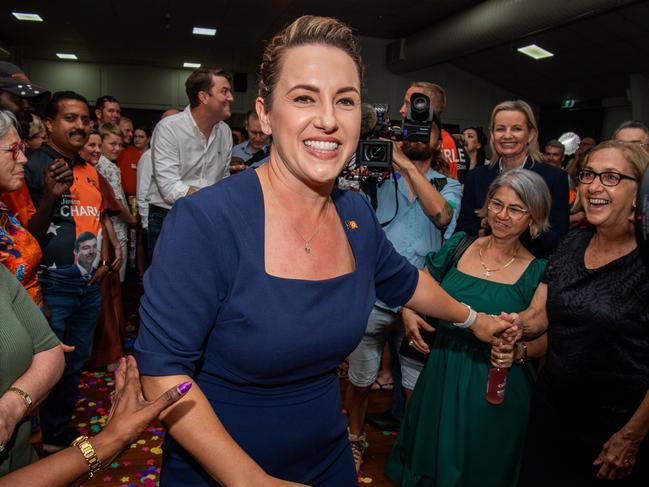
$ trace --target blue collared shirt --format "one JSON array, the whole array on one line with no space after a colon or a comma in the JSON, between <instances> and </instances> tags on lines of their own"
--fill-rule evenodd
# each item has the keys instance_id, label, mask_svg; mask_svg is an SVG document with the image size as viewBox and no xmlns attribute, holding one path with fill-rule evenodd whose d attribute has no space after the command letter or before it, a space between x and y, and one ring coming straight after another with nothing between
<instances>
[{"instance_id":1,"label":"blue collared shirt","mask_svg":"<svg viewBox=\"0 0 649 487\"><path fill-rule=\"evenodd\" d=\"M455 179L449 178L430 168L426 174L426 179L431 180L439 178L446 178L447 182L440 192L442 196L454 209L453 216L450 223L444 231L440 230L424 211L417 196L410 201L408 197L408 188L401 176L396 173L377 190L377 219L382 223L390 220L396 214L398 198L398 214L384 229L388 238L399 253L418 268L422 268L427 254L440 248L444 239L449 237L453 234L459 213L462 194L461 184ZM398 189L395 196L395 183Z\"/></svg>"},{"instance_id":2,"label":"blue collared shirt","mask_svg":"<svg viewBox=\"0 0 649 487\"><path fill-rule=\"evenodd\" d=\"M410 201L408 195L408 188L400 174L396 173L377 190L377 217L380 223L392 220L384 229L386 235L396 250L412 264L420 270L424 265L425 257L429 252L439 250L445 238L449 238L453 234L460 209L460 204L462 196L462 186L457 180L449 178L430 168L426 174L426 179L430 181L439 178L445 178L447 182L440 192L442 196L454 209L451 221L444 231L440 230L424 211L417 196ZM397 308L391 308L377 299L376 306L398 312ZM395 184L397 189L395 198Z\"/></svg>"},{"instance_id":3,"label":"blue collared shirt","mask_svg":"<svg viewBox=\"0 0 649 487\"><path fill-rule=\"evenodd\" d=\"M253 157L254 153L250 147L250 141L245 141L239 144L238 144L232 148L232 157L236 157L240 158L244 161L246 161ZM261 149L265 151L269 144L267 144Z\"/></svg>"}]
</instances>

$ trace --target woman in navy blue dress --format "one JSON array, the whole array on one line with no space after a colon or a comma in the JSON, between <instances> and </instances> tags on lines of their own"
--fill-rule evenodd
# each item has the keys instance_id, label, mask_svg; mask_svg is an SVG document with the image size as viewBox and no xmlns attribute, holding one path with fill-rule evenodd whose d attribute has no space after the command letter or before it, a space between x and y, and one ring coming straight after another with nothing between
<instances>
[{"instance_id":1,"label":"woman in navy blue dress","mask_svg":"<svg viewBox=\"0 0 649 487\"><path fill-rule=\"evenodd\" d=\"M264 486L304 484L341 487L358 485L347 437L335 367L360 341L373 303L377 297L392 306L404 305L468 327L485 341L511 325L476 313L449 297L430 277L422 275L395 251L379 227L372 208L357 194L333 189L336 179L358 144L361 114L361 65L358 44L349 27L332 18L301 17L274 38L266 49L260 70L260 94L255 104L264 132L274 137L269 162L257 170L248 170L178 201L166 218L153 263L146 277L141 309L141 328L136 347L147 397L191 377L197 386L162 417L170 433L165 441L161 485L243 485ZM218 99L206 96L206 103L218 103Z\"/></svg>"}]
</instances>

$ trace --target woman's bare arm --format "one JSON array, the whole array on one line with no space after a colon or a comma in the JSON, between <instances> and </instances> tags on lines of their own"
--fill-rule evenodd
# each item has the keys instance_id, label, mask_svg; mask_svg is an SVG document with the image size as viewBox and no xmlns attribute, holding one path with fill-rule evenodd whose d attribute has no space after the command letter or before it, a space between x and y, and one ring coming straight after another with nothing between
<instances>
[{"instance_id":1,"label":"woman's bare arm","mask_svg":"<svg viewBox=\"0 0 649 487\"><path fill-rule=\"evenodd\" d=\"M161 415L161 419L174 439L197 460L210 476L225 487L234 486L238 487L259 486L279 487L301 485L270 477L261 468L235 441L228 433L216 415L209 402L196 383L191 391ZM188 376L182 375L153 377L149 376L142 376L143 391L147 397L156 397L175 384L191 380Z\"/></svg>"}]
</instances>

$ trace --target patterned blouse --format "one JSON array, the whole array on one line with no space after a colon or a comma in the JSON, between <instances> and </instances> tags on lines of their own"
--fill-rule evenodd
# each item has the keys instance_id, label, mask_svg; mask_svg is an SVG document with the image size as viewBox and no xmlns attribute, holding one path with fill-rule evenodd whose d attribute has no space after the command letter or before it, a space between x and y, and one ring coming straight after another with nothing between
<instances>
[{"instance_id":1,"label":"patterned blouse","mask_svg":"<svg viewBox=\"0 0 649 487\"><path fill-rule=\"evenodd\" d=\"M108 181L112 188L117 199L123 206L128 208L128 203L122 187L121 174L119 167L102 155L99 160L96 166L97 171ZM122 220L117 216L112 216L111 219L114 230L118 239L122 243L128 241L128 224Z\"/></svg>"},{"instance_id":2,"label":"patterned blouse","mask_svg":"<svg viewBox=\"0 0 649 487\"><path fill-rule=\"evenodd\" d=\"M37 241L19 222L7 206L0 202L0 264L4 264L16 277L27 291L37 306L42 307L43 300L37 274L42 258L42 252Z\"/></svg>"}]
</instances>

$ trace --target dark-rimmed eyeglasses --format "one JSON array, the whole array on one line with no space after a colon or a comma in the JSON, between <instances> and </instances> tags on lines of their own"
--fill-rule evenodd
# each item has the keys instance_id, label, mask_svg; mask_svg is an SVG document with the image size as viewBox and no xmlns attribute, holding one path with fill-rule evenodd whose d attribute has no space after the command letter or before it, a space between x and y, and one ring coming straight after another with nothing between
<instances>
[{"instance_id":1,"label":"dark-rimmed eyeglasses","mask_svg":"<svg viewBox=\"0 0 649 487\"><path fill-rule=\"evenodd\" d=\"M578 178L579 182L583 184L590 184L598 177L603 186L613 187L618 185L622 179L637 181L635 177L628 176L614 171L605 171L600 173L586 169L579 171Z\"/></svg>"},{"instance_id":2,"label":"dark-rimmed eyeglasses","mask_svg":"<svg viewBox=\"0 0 649 487\"><path fill-rule=\"evenodd\" d=\"M519 220L526 214L530 212L518 206L506 205L498 200L494 199L490 199L488 204L487 209L495 214L498 214L505 209L507 215L514 220Z\"/></svg>"},{"instance_id":3,"label":"dark-rimmed eyeglasses","mask_svg":"<svg viewBox=\"0 0 649 487\"><path fill-rule=\"evenodd\" d=\"M6 151L7 152L11 152L13 161L17 161L20 153L25 154L27 148L27 144L23 141L14 143L9 146L0 146L0 150Z\"/></svg>"}]
</instances>

